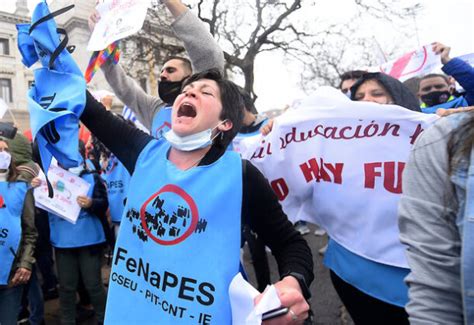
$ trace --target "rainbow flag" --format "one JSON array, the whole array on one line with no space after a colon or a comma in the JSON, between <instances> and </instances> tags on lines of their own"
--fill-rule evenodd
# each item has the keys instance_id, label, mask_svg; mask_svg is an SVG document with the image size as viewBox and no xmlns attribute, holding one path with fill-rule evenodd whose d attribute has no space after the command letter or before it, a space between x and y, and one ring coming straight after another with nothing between
<instances>
[{"instance_id":1,"label":"rainbow flag","mask_svg":"<svg viewBox=\"0 0 474 325\"><path fill-rule=\"evenodd\" d=\"M103 50L99 51L96 51L92 54L85 72L85 77L86 83L89 83L98 69L102 65L110 58L115 65L119 60L120 56L119 41L115 41L109 45Z\"/></svg>"}]
</instances>

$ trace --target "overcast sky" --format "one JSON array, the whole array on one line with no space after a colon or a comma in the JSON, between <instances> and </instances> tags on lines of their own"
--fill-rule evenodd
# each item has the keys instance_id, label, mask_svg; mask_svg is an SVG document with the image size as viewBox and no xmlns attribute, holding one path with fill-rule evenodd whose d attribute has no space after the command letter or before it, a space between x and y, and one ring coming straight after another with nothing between
<instances>
[{"instance_id":1,"label":"overcast sky","mask_svg":"<svg viewBox=\"0 0 474 325\"><path fill-rule=\"evenodd\" d=\"M416 23L420 44L423 45L438 41L451 47L451 57L470 53L474 53L474 38L471 33L474 29L474 0L453 0L449 1L435 0L421 0L423 8L417 16ZM291 103L294 99L305 95L298 86L300 80L297 71L283 70L279 68L285 65L279 57L269 53L265 53L257 58L256 71L256 92L259 96L257 108L264 110L278 108ZM343 21L352 15L347 8L353 0L318 1L318 12L321 5L325 7L322 11L330 13L331 19ZM370 32L368 35L374 35L380 44L389 44L393 38L393 31L381 28L374 28L369 21L365 25ZM403 53L414 50L418 40L407 40L407 44L399 44ZM415 24L412 19L407 19L407 24L412 24L414 29ZM397 59L393 57L387 60Z\"/></svg>"},{"instance_id":2,"label":"overcast sky","mask_svg":"<svg viewBox=\"0 0 474 325\"><path fill-rule=\"evenodd\" d=\"M474 52L474 39L471 34L474 29L474 0L452 0L448 1L436 0L420 0L423 6L417 17L416 22L420 44L422 45L437 41L452 46L451 55L455 56ZM257 106L259 110L266 110L274 108L280 108L290 103L296 98L304 96L303 92L299 89L299 74L294 68L286 67L282 58L277 55L269 53L265 53L257 57L255 85L256 92L259 96ZM334 0L330 1L318 1L318 13L328 13L328 17L336 21L345 21L351 16L350 7L354 0ZM381 28L373 28L371 21L364 24L371 38L373 35L383 47L393 41L394 31ZM415 49L418 40L410 40L404 44L400 44L400 51L407 52ZM16 0L2 0L2 7L9 11L13 11ZM31 11L39 0L27 0ZM415 22L408 17L405 23L415 28ZM391 60L396 58L387 58Z\"/></svg>"}]
</instances>

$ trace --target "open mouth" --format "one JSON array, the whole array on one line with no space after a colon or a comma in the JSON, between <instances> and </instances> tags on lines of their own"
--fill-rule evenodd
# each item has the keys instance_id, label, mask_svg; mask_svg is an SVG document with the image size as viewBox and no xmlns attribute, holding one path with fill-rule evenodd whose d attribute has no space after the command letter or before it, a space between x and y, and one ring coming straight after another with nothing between
<instances>
[{"instance_id":1,"label":"open mouth","mask_svg":"<svg viewBox=\"0 0 474 325\"><path fill-rule=\"evenodd\" d=\"M189 117L193 118L196 117L196 109L193 104L187 103L183 103L179 108L177 113L177 117Z\"/></svg>"}]
</instances>

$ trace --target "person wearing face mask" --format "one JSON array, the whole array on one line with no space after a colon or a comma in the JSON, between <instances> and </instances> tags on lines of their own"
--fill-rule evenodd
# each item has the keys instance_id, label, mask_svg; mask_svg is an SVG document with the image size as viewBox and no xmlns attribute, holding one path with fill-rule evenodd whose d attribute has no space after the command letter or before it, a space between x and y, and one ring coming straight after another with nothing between
<instances>
[{"instance_id":1,"label":"person wearing face mask","mask_svg":"<svg viewBox=\"0 0 474 325\"><path fill-rule=\"evenodd\" d=\"M9 151L9 144L3 137L0 141L0 324L12 325L16 323L21 304L21 298L24 285L30 280L32 268L35 262L34 253L37 237L37 233L34 221L34 198L32 192L29 188L28 183L19 176L16 170L14 161Z\"/></svg>"},{"instance_id":2,"label":"person wearing face mask","mask_svg":"<svg viewBox=\"0 0 474 325\"><path fill-rule=\"evenodd\" d=\"M288 220L269 184L257 169L234 152L226 149L242 125L242 99L237 88L233 83L222 78L218 71L212 70L193 75L185 84L182 93L175 100L172 113L172 128L163 139L156 139L107 112L88 93L86 107L80 119L111 151L123 164L131 174L128 197L115 248L108 294L105 323L109 324L126 323L149 323L152 314L154 323L167 324L198 322L199 317L205 317L207 323L228 324L232 321L229 293L230 280L239 272L240 258L241 224L246 223L258 234L271 249L278 263L281 279L275 284L282 304L291 310L277 320L281 324L301 324L308 315L309 306L305 300L310 294L308 287L313 278L311 252L306 242ZM179 307L179 312L170 312L167 306ZM123 286L126 279L129 287Z\"/></svg>"},{"instance_id":3,"label":"person wearing face mask","mask_svg":"<svg viewBox=\"0 0 474 325\"><path fill-rule=\"evenodd\" d=\"M448 109L474 105L474 68L466 62L459 58L449 58L450 48L438 42L433 44L433 51L441 56L441 61L443 65L442 70L447 75L439 74L429 74L421 78L418 90L418 96L421 102L421 110L425 113L436 113L437 109L441 108ZM461 96L455 96L454 93L455 88L451 83L448 76L452 77L465 89L465 94Z\"/></svg>"},{"instance_id":4,"label":"person wearing face mask","mask_svg":"<svg viewBox=\"0 0 474 325\"><path fill-rule=\"evenodd\" d=\"M179 95L184 80L193 73L215 68L222 72L224 68L224 61L223 52L206 27L180 0L167 0L162 1L175 19L171 26L178 38L182 40L190 60L183 57L173 56L166 59L161 71L158 86L159 97L147 94L132 78L128 77L120 65L107 61L101 68L107 81L118 98L135 113L137 118L151 133L155 138L161 138L164 133L170 129L171 121L171 107L175 99ZM95 24L100 18L96 11L89 17L89 25L92 31Z\"/></svg>"},{"instance_id":5,"label":"person wearing face mask","mask_svg":"<svg viewBox=\"0 0 474 325\"><path fill-rule=\"evenodd\" d=\"M103 286L101 272L102 251L106 238L104 228L105 224L103 218L108 207L107 194L104 184L96 172L90 172L83 161L79 166L67 170L91 184L87 195L77 197L77 203L81 208L76 224L73 224L49 212L50 239L55 251L55 257L59 282L60 317L62 324L76 324L76 292L78 288L79 277L81 277L95 311L98 321L103 323L105 308L106 294ZM80 142L80 152L83 160L85 156L85 145Z\"/></svg>"}]
</instances>

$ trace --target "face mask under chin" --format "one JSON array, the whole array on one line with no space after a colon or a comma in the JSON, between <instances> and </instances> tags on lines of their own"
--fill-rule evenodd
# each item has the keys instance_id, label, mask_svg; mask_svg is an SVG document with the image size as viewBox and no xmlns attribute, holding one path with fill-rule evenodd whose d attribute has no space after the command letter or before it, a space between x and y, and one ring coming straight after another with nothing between
<instances>
[{"instance_id":1,"label":"face mask under chin","mask_svg":"<svg viewBox=\"0 0 474 325\"><path fill-rule=\"evenodd\" d=\"M212 135L213 132L217 127L226 122L225 120L218 123L214 128L210 128L190 135L184 136L180 136L173 131L172 129L164 134L164 138L169 142L172 147L178 150L183 151L191 151L207 147L207 146L212 145L214 139L224 131L219 131L214 135Z\"/></svg>"}]
</instances>

